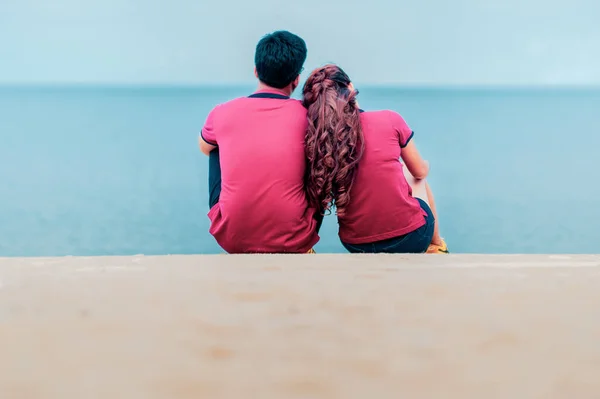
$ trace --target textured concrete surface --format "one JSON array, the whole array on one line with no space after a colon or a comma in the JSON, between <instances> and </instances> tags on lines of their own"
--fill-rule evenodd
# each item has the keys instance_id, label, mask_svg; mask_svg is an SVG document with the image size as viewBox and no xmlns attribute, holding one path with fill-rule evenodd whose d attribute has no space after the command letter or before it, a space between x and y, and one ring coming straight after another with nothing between
<instances>
[{"instance_id":1,"label":"textured concrete surface","mask_svg":"<svg viewBox=\"0 0 600 399\"><path fill-rule=\"evenodd\" d=\"M452 398L471 399L541 398L600 399L600 256L419 256L279 255L233 256L196 256L0 259L0 399L102 399L251 398L270 399L293 398Z\"/></svg>"}]
</instances>

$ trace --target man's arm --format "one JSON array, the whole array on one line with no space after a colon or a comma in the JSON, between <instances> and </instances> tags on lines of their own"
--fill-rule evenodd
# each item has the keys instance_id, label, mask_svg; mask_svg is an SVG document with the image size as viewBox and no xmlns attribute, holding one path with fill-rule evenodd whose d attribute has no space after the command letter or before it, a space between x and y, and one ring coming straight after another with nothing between
<instances>
[{"instance_id":1,"label":"man's arm","mask_svg":"<svg viewBox=\"0 0 600 399\"><path fill-rule=\"evenodd\" d=\"M218 147L218 143L217 138L214 126L215 122L214 120L217 107L209 113L209 114L198 138L198 142L200 151L206 155L209 155L211 151Z\"/></svg>"},{"instance_id":2,"label":"man's arm","mask_svg":"<svg viewBox=\"0 0 600 399\"><path fill-rule=\"evenodd\" d=\"M209 155L211 151L218 147L214 145L206 142L201 135L198 138L198 140L200 151L206 155Z\"/></svg>"}]
</instances>

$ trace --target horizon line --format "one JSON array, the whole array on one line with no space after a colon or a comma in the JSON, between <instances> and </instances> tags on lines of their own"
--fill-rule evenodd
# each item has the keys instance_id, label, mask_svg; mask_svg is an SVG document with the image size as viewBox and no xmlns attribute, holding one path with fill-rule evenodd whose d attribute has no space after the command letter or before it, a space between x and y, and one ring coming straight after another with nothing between
<instances>
[{"instance_id":1,"label":"horizon line","mask_svg":"<svg viewBox=\"0 0 600 399\"><path fill-rule=\"evenodd\" d=\"M136 83L112 82L0 82L0 89L34 89L45 88L50 89L54 88L73 89L170 89L174 90L215 89L237 89L257 86L254 82L205 83L167 83L145 82ZM365 89L418 90L524 90L549 89L570 90L600 90L600 84L464 84L394 83L366 83L358 86Z\"/></svg>"}]
</instances>

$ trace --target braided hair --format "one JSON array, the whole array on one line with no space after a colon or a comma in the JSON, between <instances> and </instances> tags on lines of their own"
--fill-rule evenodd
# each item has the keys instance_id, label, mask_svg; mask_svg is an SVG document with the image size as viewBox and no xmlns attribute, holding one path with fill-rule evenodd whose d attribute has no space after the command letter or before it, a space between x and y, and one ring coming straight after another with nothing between
<instances>
[{"instance_id":1,"label":"braided hair","mask_svg":"<svg viewBox=\"0 0 600 399\"><path fill-rule=\"evenodd\" d=\"M358 163L364 151L364 143L360 120L360 111L356 101L357 92L351 89L349 76L338 66L330 64L314 70L308 78L303 88L303 103L308 112L308 126L305 137L306 155L308 162L305 183L308 199L311 205L325 213L335 206L338 216L343 216L350 200L350 193L357 170Z\"/></svg>"}]
</instances>

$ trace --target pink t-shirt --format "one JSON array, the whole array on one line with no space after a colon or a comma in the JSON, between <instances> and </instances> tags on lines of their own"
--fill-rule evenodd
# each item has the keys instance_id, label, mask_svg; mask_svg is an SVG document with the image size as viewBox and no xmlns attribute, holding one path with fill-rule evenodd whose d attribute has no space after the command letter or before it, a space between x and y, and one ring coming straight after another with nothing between
<instances>
[{"instance_id":1,"label":"pink t-shirt","mask_svg":"<svg viewBox=\"0 0 600 399\"><path fill-rule=\"evenodd\" d=\"M349 244L364 244L397 237L413 231L424 225L426 212L421 208L419 203L412 195L412 190L404 176L402 163L400 161L401 148L405 147L412 138L413 133L404 120L397 112L387 111L361 112L360 117L364 136L365 146L364 154L359 164L354 184L350 192L350 202L345 216L339 219L339 236L342 241Z\"/></svg>"},{"instance_id":2,"label":"pink t-shirt","mask_svg":"<svg viewBox=\"0 0 600 399\"><path fill-rule=\"evenodd\" d=\"M298 100L288 98L275 91L260 91L249 97L239 98L217 106L211 111L201 132L204 141L219 147L222 183L219 202L207 213L212 223L209 231L227 253L306 253L319 241L314 216L315 210L309 207L304 188L305 161L304 138L307 125L306 110Z\"/></svg>"}]
</instances>

